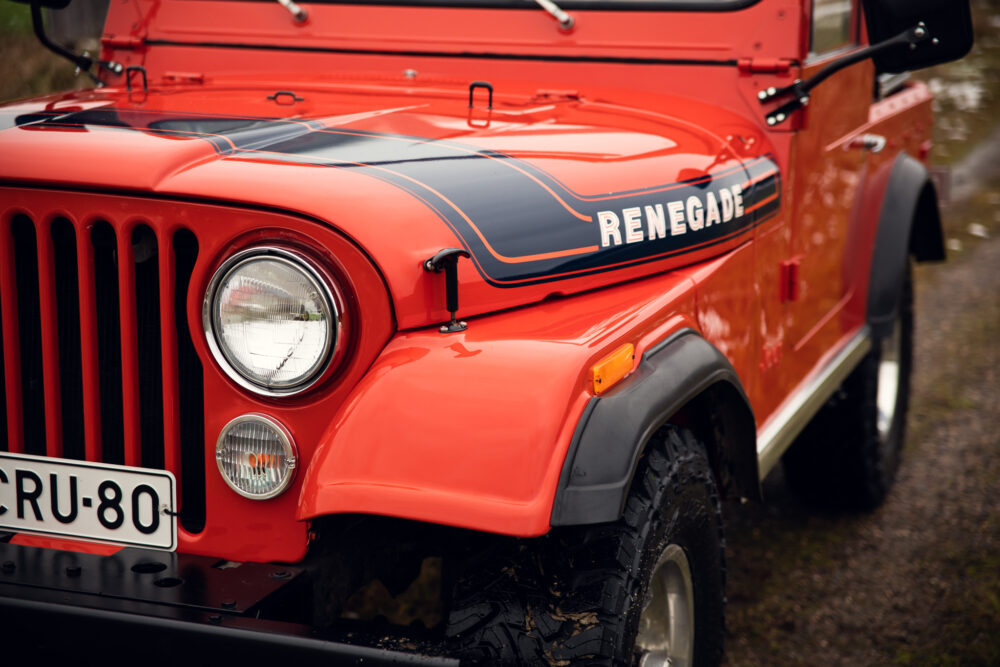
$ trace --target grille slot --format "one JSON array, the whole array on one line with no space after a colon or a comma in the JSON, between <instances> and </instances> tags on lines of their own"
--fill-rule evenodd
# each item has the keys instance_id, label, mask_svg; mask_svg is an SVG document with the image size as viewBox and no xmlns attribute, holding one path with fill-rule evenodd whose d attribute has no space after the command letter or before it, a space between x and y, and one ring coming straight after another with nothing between
<instances>
[{"instance_id":1,"label":"grille slot","mask_svg":"<svg viewBox=\"0 0 1000 667\"><path fill-rule=\"evenodd\" d=\"M103 461L107 463L124 464L124 435L122 383L122 371L117 244L115 232L109 223L102 221L94 225L90 234L93 247L100 396L101 451Z\"/></svg>"},{"instance_id":2,"label":"grille slot","mask_svg":"<svg viewBox=\"0 0 1000 667\"><path fill-rule=\"evenodd\" d=\"M45 415L41 329L38 282L39 273L36 230L30 219L20 214L13 219L11 229L13 241L16 282L17 317L20 348L20 381L23 433L22 451L29 454L46 455Z\"/></svg>"},{"instance_id":3,"label":"grille slot","mask_svg":"<svg viewBox=\"0 0 1000 667\"><path fill-rule=\"evenodd\" d=\"M186 311L187 293L199 255L196 234L184 229L175 232L148 221L133 226L109 215L79 219L61 210L50 218L16 211L0 211L0 433L0 450L172 470L178 480L182 526L189 532L201 532L205 523L204 399L201 364L193 343Z\"/></svg>"},{"instance_id":4,"label":"grille slot","mask_svg":"<svg viewBox=\"0 0 1000 667\"><path fill-rule=\"evenodd\" d=\"M160 334L159 263L157 240L152 230L146 226L138 226L133 230L131 240L134 265L136 332L137 346L141 456L142 466L162 469L164 465L163 394L162 361Z\"/></svg>"},{"instance_id":5,"label":"grille slot","mask_svg":"<svg viewBox=\"0 0 1000 667\"><path fill-rule=\"evenodd\" d=\"M51 229L55 277L55 288L57 309L59 366L62 432L62 457L81 460L85 458L84 418L79 297L79 286L75 229L65 217L54 220Z\"/></svg>"},{"instance_id":6,"label":"grille slot","mask_svg":"<svg viewBox=\"0 0 1000 667\"><path fill-rule=\"evenodd\" d=\"M185 529L193 533L201 532L205 525L206 511L204 458L204 428L202 367L189 332L185 298L198 254L198 243L194 234L186 230L180 230L173 238L176 283L174 309L174 320L176 324L179 385L180 444L181 448L181 503L180 520Z\"/></svg>"}]
</instances>

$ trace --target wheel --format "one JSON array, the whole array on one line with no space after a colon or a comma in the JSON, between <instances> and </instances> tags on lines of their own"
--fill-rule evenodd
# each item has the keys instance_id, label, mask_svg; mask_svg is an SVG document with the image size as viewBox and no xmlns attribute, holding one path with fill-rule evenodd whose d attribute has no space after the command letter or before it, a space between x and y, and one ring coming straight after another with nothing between
<instances>
[{"instance_id":1,"label":"wheel","mask_svg":"<svg viewBox=\"0 0 1000 667\"><path fill-rule=\"evenodd\" d=\"M891 334L873 341L872 349L782 458L788 484L799 496L813 504L839 509L870 510L882 504L896 476L905 435L906 414L909 402L913 331L912 272L908 264L901 288L900 304Z\"/></svg>"},{"instance_id":2,"label":"wheel","mask_svg":"<svg viewBox=\"0 0 1000 667\"><path fill-rule=\"evenodd\" d=\"M687 431L667 425L657 433L639 464L623 514L617 522L555 531L541 539L515 542L505 553L476 561L457 581L446 633L457 645L459 655L472 664L530 665L636 665L641 667L715 665L721 660L724 636L724 545L719 497L704 447Z\"/></svg>"}]
</instances>

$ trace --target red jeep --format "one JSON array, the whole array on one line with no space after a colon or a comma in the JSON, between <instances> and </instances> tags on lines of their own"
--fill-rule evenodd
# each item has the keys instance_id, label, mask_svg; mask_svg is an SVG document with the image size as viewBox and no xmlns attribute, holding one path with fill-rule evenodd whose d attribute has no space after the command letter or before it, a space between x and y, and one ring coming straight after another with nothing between
<instances>
[{"instance_id":1,"label":"red jeep","mask_svg":"<svg viewBox=\"0 0 1000 667\"><path fill-rule=\"evenodd\" d=\"M31 9L39 38L94 79L95 88L0 106L0 603L4 641L52 652L73 636L159 656L212 649L254 660L297 654L348 663L688 665L717 663L723 651L725 574L720 498L758 498L761 479L781 460L790 484L807 499L852 509L878 506L893 480L904 433L912 342L910 262L945 257L935 192L926 170L932 114L928 89L898 73L963 56L972 41L968 3L927 0L347 0L114 0L97 58L74 54L45 36L42 10L69 0L34 0ZM421 623L387 632L385 622L360 622L356 591L378 584L396 595L417 579L440 593Z\"/></svg>"}]
</instances>

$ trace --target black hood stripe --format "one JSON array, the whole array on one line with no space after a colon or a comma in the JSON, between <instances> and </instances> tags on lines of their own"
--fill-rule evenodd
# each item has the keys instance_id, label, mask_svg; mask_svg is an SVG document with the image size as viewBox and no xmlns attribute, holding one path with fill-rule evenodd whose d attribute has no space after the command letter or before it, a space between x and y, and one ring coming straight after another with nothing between
<instances>
[{"instance_id":1,"label":"black hood stripe","mask_svg":"<svg viewBox=\"0 0 1000 667\"><path fill-rule=\"evenodd\" d=\"M434 212L465 244L483 278L495 286L514 286L551 281L631 266L697 251L738 240L780 209L780 174L771 155L742 163L730 158L715 170L678 182L652 184L641 189L588 195L575 192L538 166L510 155L444 140L330 127L317 120L255 118L100 108L87 110L47 111L16 116L15 124L25 129L104 127L140 131L162 136L198 138L209 143L219 155L233 159L266 160L323 167L355 170L404 190Z\"/></svg>"}]
</instances>

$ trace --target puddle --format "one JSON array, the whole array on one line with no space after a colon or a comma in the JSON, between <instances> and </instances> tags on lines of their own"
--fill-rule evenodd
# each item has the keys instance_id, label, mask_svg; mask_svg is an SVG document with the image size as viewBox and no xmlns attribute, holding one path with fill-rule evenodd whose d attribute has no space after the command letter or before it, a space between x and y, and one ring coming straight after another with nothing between
<instances>
[{"instance_id":1,"label":"puddle","mask_svg":"<svg viewBox=\"0 0 1000 667\"><path fill-rule=\"evenodd\" d=\"M933 160L938 163L954 163L989 135L1000 118L1000 13L996 12L995 3L973 2L973 18L976 41L970 54L961 61L935 67L915 74L927 83L934 95L935 127Z\"/></svg>"},{"instance_id":2,"label":"puddle","mask_svg":"<svg viewBox=\"0 0 1000 667\"><path fill-rule=\"evenodd\" d=\"M939 112L942 106L950 104L956 109L963 112L973 112L978 111L982 104L985 88L981 80L953 81L947 81L939 77L934 77L928 81L928 85L935 97L935 112Z\"/></svg>"}]
</instances>

